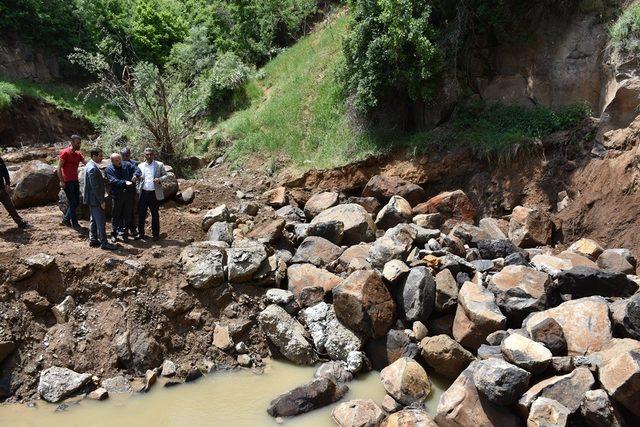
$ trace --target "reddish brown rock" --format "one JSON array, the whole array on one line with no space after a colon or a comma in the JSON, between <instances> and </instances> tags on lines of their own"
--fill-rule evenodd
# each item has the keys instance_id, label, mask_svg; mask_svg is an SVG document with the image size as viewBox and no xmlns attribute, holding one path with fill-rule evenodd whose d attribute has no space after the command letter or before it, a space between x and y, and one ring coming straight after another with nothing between
<instances>
[{"instance_id":1,"label":"reddish brown rock","mask_svg":"<svg viewBox=\"0 0 640 427\"><path fill-rule=\"evenodd\" d=\"M286 187L279 187L266 191L263 195L264 200L265 198L265 203L272 207L277 208L281 207L287 204L288 199L286 193Z\"/></svg>"},{"instance_id":2,"label":"reddish brown rock","mask_svg":"<svg viewBox=\"0 0 640 427\"><path fill-rule=\"evenodd\" d=\"M640 393L640 351L629 351L618 355L605 364L604 368L600 370L600 380L603 387L613 399L619 402L635 415L640 417L640 406L638 400Z\"/></svg>"},{"instance_id":3,"label":"reddish brown rock","mask_svg":"<svg viewBox=\"0 0 640 427\"><path fill-rule=\"evenodd\" d=\"M467 348L476 349L485 342L486 337L493 332L503 329L506 324L506 318L501 312L495 302L493 293L477 283L471 282L466 282L459 291L458 298L459 303L457 309L453 326L453 337L462 345Z\"/></svg>"},{"instance_id":4,"label":"reddish brown rock","mask_svg":"<svg viewBox=\"0 0 640 427\"><path fill-rule=\"evenodd\" d=\"M441 193L425 202L418 205L413 208L413 215L423 214L440 213L444 220L453 219L469 223L473 223L476 215L476 211L473 205L465 193L461 190Z\"/></svg>"},{"instance_id":5,"label":"reddish brown rock","mask_svg":"<svg viewBox=\"0 0 640 427\"><path fill-rule=\"evenodd\" d=\"M474 356L453 339L446 335L442 334L437 336L427 337L422 340L420 344L422 357L436 372L451 379L455 379L474 360Z\"/></svg>"},{"instance_id":6,"label":"reddish brown rock","mask_svg":"<svg viewBox=\"0 0 640 427\"><path fill-rule=\"evenodd\" d=\"M248 238L257 240L263 243L273 243L277 241L281 236L285 226L286 222L284 218L278 218L273 220L262 223L255 227L247 236Z\"/></svg>"},{"instance_id":7,"label":"reddish brown rock","mask_svg":"<svg viewBox=\"0 0 640 427\"><path fill-rule=\"evenodd\" d=\"M513 241L518 247L525 248L537 246L542 246L550 244L553 230L553 224L548 213L535 208L528 208L521 206L517 206L513 209L509 225L509 239Z\"/></svg>"},{"instance_id":8,"label":"reddish brown rock","mask_svg":"<svg viewBox=\"0 0 640 427\"><path fill-rule=\"evenodd\" d=\"M389 415L382 423L380 427L438 427L431 417L426 411L421 409L407 408Z\"/></svg>"},{"instance_id":9,"label":"reddish brown rock","mask_svg":"<svg viewBox=\"0 0 640 427\"><path fill-rule=\"evenodd\" d=\"M307 293L318 294L317 288L321 288L323 293L330 292L343 281L341 278L325 270L319 268L311 264L295 264L288 267L287 271L288 281L288 289L300 300L309 300Z\"/></svg>"},{"instance_id":10,"label":"reddish brown rock","mask_svg":"<svg viewBox=\"0 0 640 427\"><path fill-rule=\"evenodd\" d=\"M313 195L305 204L304 207L304 212L308 219L311 219L321 212L338 204L339 195L335 192L324 192Z\"/></svg>"},{"instance_id":11,"label":"reddish brown rock","mask_svg":"<svg viewBox=\"0 0 640 427\"><path fill-rule=\"evenodd\" d=\"M431 391L431 382L422 366L413 359L406 357L402 357L383 369L380 374L383 385L388 394L390 395L397 401L404 405L420 404L424 401Z\"/></svg>"},{"instance_id":12,"label":"reddish brown rock","mask_svg":"<svg viewBox=\"0 0 640 427\"><path fill-rule=\"evenodd\" d=\"M411 183L400 178L387 176L375 175L367 182L362 192L363 197L374 197L382 203L386 203L391 197L396 195L405 198L413 207L426 199L426 194L423 188L418 185Z\"/></svg>"}]
</instances>

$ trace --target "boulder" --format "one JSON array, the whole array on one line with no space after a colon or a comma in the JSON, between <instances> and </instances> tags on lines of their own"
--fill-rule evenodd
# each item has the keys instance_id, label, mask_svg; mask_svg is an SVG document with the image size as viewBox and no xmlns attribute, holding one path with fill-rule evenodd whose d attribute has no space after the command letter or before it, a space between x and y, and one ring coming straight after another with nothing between
<instances>
[{"instance_id":1,"label":"boulder","mask_svg":"<svg viewBox=\"0 0 640 427\"><path fill-rule=\"evenodd\" d=\"M289 315L282 307L272 304L263 310L258 316L258 324L267 337L275 346L285 358L297 364L304 365L308 365L313 364L316 360L312 347L306 339L306 332L303 326L296 320Z\"/></svg>"},{"instance_id":2,"label":"boulder","mask_svg":"<svg viewBox=\"0 0 640 427\"><path fill-rule=\"evenodd\" d=\"M370 243L363 243L346 248L338 260L338 265L341 271L347 271L349 266L354 262L366 263L366 260L368 256L371 245Z\"/></svg>"},{"instance_id":3,"label":"boulder","mask_svg":"<svg viewBox=\"0 0 640 427\"><path fill-rule=\"evenodd\" d=\"M341 244L344 234L344 224L340 221L328 221L326 222L321 222L313 224L308 224L306 231L308 236L317 236L325 239L337 245Z\"/></svg>"},{"instance_id":4,"label":"boulder","mask_svg":"<svg viewBox=\"0 0 640 427\"><path fill-rule=\"evenodd\" d=\"M611 297L627 297L633 295L638 289L638 284L627 278L626 274L586 267L574 267L568 270L560 272L557 276L558 291L562 294L570 294L574 298L578 298L596 295Z\"/></svg>"},{"instance_id":5,"label":"boulder","mask_svg":"<svg viewBox=\"0 0 640 427\"><path fill-rule=\"evenodd\" d=\"M291 262L294 263L309 263L319 267L325 267L337 260L343 251L342 248L321 237L312 236L306 238L299 246Z\"/></svg>"},{"instance_id":6,"label":"boulder","mask_svg":"<svg viewBox=\"0 0 640 427\"><path fill-rule=\"evenodd\" d=\"M85 373L78 373L63 367L53 366L39 373L40 375L37 389L40 396L48 402L53 403L59 402L79 390L91 380L91 374Z\"/></svg>"},{"instance_id":7,"label":"boulder","mask_svg":"<svg viewBox=\"0 0 640 427\"><path fill-rule=\"evenodd\" d=\"M101 385L109 394L121 394L132 393L133 389L130 382L124 376L120 375L108 379L102 380Z\"/></svg>"},{"instance_id":8,"label":"boulder","mask_svg":"<svg viewBox=\"0 0 640 427\"><path fill-rule=\"evenodd\" d=\"M503 360L496 358L491 358L477 362L473 377L478 391L492 403L502 405L509 405L516 402L523 393L528 389L531 376L529 372Z\"/></svg>"},{"instance_id":9,"label":"boulder","mask_svg":"<svg viewBox=\"0 0 640 427\"><path fill-rule=\"evenodd\" d=\"M356 351L362 348L362 340L354 333L340 323L336 317L333 305L328 304L323 301L313 306L305 309L300 312L300 318L307 327L312 338L316 349L320 353L328 355L331 360L339 360L346 361L348 356L351 351Z\"/></svg>"},{"instance_id":10,"label":"boulder","mask_svg":"<svg viewBox=\"0 0 640 427\"><path fill-rule=\"evenodd\" d=\"M309 296L316 293L317 288L322 288L322 297L326 292L330 292L341 283L343 279L325 270L319 268L311 264L295 264L288 267L287 271L288 281L288 288L295 296L300 301L311 301Z\"/></svg>"},{"instance_id":11,"label":"boulder","mask_svg":"<svg viewBox=\"0 0 640 427\"><path fill-rule=\"evenodd\" d=\"M528 418L527 419L527 427L566 427L568 419L571 414L568 408L558 402L558 401L544 397L540 397L535 400L531 406Z\"/></svg>"},{"instance_id":12,"label":"boulder","mask_svg":"<svg viewBox=\"0 0 640 427\"><path fill-rule=\"evenodd\" d=\"M594 296L565 302L554 308L533 314L522 324L531 335L532 327L547 318L553 318L562 328L567 345L567 355L572 356L580 356L601 350L612 338L611 323L609 316L609 308L604 298Z\"/></svg>"},{"instance_id":13,"label":"boulder","mask_svg":"<svg viewBox=\"0 0 640 427\"><path fill-rule=\"evenodd\" d=\"M492 403L479 392L474 382L474 373L478 362L474 362L462 372L449 388L441 395L437 410L435 421L439 427L460 427L464 426L485 427L515 427L521 425L519 418L511 410Z\"/></svg>"},{"instance_id":14,"label":"boulder","mask_svg":"<svg viewBox=\"0 0 640 427\"><path fill-rule=\"evenodd\" d=\"M164 347L152 336L147 331L143 331L132 335L130 342L131 362L134 372L140 374L144 374L148 369L152 369L160 365L164 359L163 360Z\"/></svg>"},{"instance_id":15,"label":"boulder","mask_svg":"<svg viewBox=\"0 0 640 427\"><path fill-rule=\"evenodd\" d=\"M167 175L165 179L161 182L161 186L163 190L164 197L163 201L171 200L175 198L179 191L179 185L178 180L174 172L167 171Z\"/></svg>"},{"instance_id":16,"label":"boulder","mask_svg":"<svg viewBox=\"0 0 640 427\"><path fill-rule=\"evenodd\" d=\"M305 413L326 406L339 400L347 393L348 389L346 385L336 383L333 379L323 377L316 378L309 382L279 396L270 402L267 412L273 417L289 417Z\"/></svg>"},{"instance_id":17,"label":"boulder","mask_svg":"<svg viewBox=\"0 0 640 427\"><path fill-rule=\"evenodd\" d=\"M285 187L280 186L280 187L275 188L265 191L262 196L264 199L266 204L274 208L279 208L287 204L288 200Z\"/></svg>"},{"instance_id":18,"label":"boulder","mask_svg":"<svg viewBox=\"0 0 640 427\"><path fill-rule=\"evenodd\" d=\"M107 390L101 387L100 387L96 389L87 394L86 398L92 400L101 401L106 400L109 396Z\"/></svg>"},{"instance_id":19,"label":"boulder","mask_svg":"<svg viewBox=\"0 0 640 427\"><path fill-rule=\"evenodd\" d=\"M528 208L521 206L517 206L513 209L509 225L509 239L517 246L523 248L549 245L551 241L553 230L553 224L549 214L536 208Z\"/></svg>"},{"instance_id":20,"label":"boulder","mask_svg":"<svg viewBox=\"0 0 640 427\"><path fill-rule=\"evenodd\" d=\"M581 405L580 411L587 424L591 427L621 427L625 425L622 417L620 413L612 403L605 390L598 389L587 391Z\"/></svg>"},{"instance_id":21,"label":"boulder","mask_svg":"<svg viewBox=\"0 0 640 427\"><path fill-rule=\"evenodd\" d=\"M40 161L32 161L25 164L13 175L12 184L14 187L12 195L12 201L17 209L44 205L58 201L58 194L60 189L56 169L52 166Z\"/></svg>"},{"instance_id":22,"label":"boulder","mask_svg":"<svg viewBox=\"0 0 640 427\"><path fill-rule=\"evenodd\" d=\"M193 187L189 187L184 190L180 191L176 194L175 199L179 204L183 204L186 205L192 203L195 198L195 191Z\"/></svg>"},{"instance_id":23,"label":"boulder","mask_svg":"<svg viewBox=\"0 0 640 427\"><path fill-rule=\"evenodd\" d=\"M519 250L510 240L498 239L483 239L478 241L477 246L482 259L489 259L504 258L512 254L520 252Z\"/></svg>"},{"instance_id":24,"label":"boulder","mask_svg":"<svg viewBox=\"0 0 640 427\"><path fill-rule=\"evenodd\" d=\"M439 213L432 213L430 214L422 214L414 215L413 220L412 218L413 223L419 226L429 229L439 229L442 225L444 221L443 216Z\"/></svg>"},{"instance_id":25,"label":"boulder","mask_svg":"<svg viewBox=\"0 0 640 427\"><path fill-rule=\"evenodd\" d=\"M321 222L333 221L333 220L342 222L344 226L343 244L350 246L363 242L373 241L375 238L376 226L370 214L360 205L350 203L335 206L319 213L311 222L313 224Z\"/></svg>"},{"instance_id":26,"label":"boulder","mask_svg":"<svg viewBox=\"0 0 640 427\"><path fill-rule=\"evenodd\" d=\"M382 370L380 374L383 385L388 394L392 396L395 400L404 405L422 404L431 391L431 382L422 366L411 358L404 357L397 360Z\"/></svg>"},{"instance_id":27,"label":"boulder","mask_svg":"<svg viewBox=\"0 0 640 427\"><path fill-rule=\"evenodd\" d=\"M207 241L221 241L230 244L233 242L233 224L228 222L214 222L209 228L207 235Z\"/></svg>"},{"instance_id":28,"label":"boulder","mask_svg":"<svg viewBox=\"0 0 640 427\"><path fill-rule=\"evenodd\" d=\"M369 213L375 217L381 208L381 204L376 198L372 197L358 197L352 196L347 199L346 203L350 203L357 204L361 206Z\"/></svg>"},{"instance_id":29,"label":"boulder","mask_svg":"<svg viewBox=\"0 0 640 427\"><path fill-rule=\"evenodd\" d=\"M607 362L599 372L600 381L604 390L615 400L636 416L640 418L640 405L638 405L638 396L640 396L640 351L633 350L621 353Z\"/></svg>"},{"instance_id":30,"label":"boulder","mask_svg":"<svg viewBox=\"0 0 640 427\"><path fill-rule=\"evenodd\" d=\"M226 205L223 204L213 209L208 210L205 214L202 221L202 230L207 232L213 223L220 222L228 222L231 220L229 211Z\"/></svg>"},{"instance_id":31,"label":"boulder","mask_svg":"<svg viewBox=\"0 0 640 427\"><path fill-rule=\"evenodd\" d=\"M411 222L412 216L411 205L403 198L399 196L392 196L388 203L378 212L375 222L377 228L385 230L393 227L399 224Z\"/></svg>"},{"instance_id":32,"label":"boulder","mask_svg":"<svg viewBox=\"0 0 640 427\"><path fill-rule=\"evenodd\" d=\"M177 371L177 365L172 361L167 359L163 361L161 368L161 376L166 377L172 377L176 375Z\"/></svg>"},{"instance_id":33,"label":"boulder","mask_svg":"<svg viewBox=\"0 0 640 427\"><path fill-rule=\"evenodd\" d=\"M563 271L573 268L573 262L569 259L560 257L547 254L538 254L532 257L531 262L537 270L543 271L555 277L556 276Z\"/></svg>"},{"instance_id":34,"label":"boulder","mask_svg":"<svg viewBox=\"0 0 640 427\"><path fill-rule=\"evenodd\" d=\"M389 415L382 423L380 427L438 427L426 410L415 408L407 408Z\"/></svg>"},{"instance_id":35,"label":"boulder","mask_svg":"<svg viewBox=\"0 0 640 427\"><path fill-rule=\"evenodd\" d=\"M551 362L552 352L541 344L519 334L513 333L501 342L501 350L506 360L532 373L537 374L544 372Z\"/></svg>"},{"instance_id":36,"label":"boulder","mask_svg":"<svg viewBox=\"0 0 640 427\"><path fill-rule=\"evenodd\" d=\"M542 310L546 307L547 299L547 293L552 283L551 279L548 274L536 270L528 267L511 265L504 267L500 272L493 275L490 282L489 289L495 293L498 306L504 311L509 318L514 317L520 322L529 314L533 312Z\"/></svg>"},{"instance_id":37,"label":"boulder","mask_svg":"<svg viewBox=\"0 0 640 427\"><path fill-rule=\"evenodd\" d=\"M395 259L406 259L417 235L417 231L409 225L401 224L389 229L380 239L379 237L370 247L367 260L372 266L380 269L388 262Z\"/></svg>"},{"instance_id":38,"label":"boulder","mask_svg":"<svg viewBox=\"0 0 640 427\"><path fill-rule=\"evenodd\" d=\"M383 268L382 275L385 279L391 283L395 283L408 274L410 270L408 266L402 261L398 259L394 259L385 263Z\"/></svg>"},{"instance_id":39,"label":"boulder","mask_svg":"<svg viewBox=\"0 0 640 427\"><path fill-rule=\"evenodd\" d=\"M582 238L569 246L568 250L585 256L594 260L597 259L604 250L602 246L595 241L591 239L586 238Z\"/></svg>"},{"instance_id":40,"label":"boulder","mask_svg":"<svg viewBox=\"0 0 640 427\"><path fill-rule=\"evenodd\" d=\"M45 253L39 253L34 255L27 257L24 261L27 266L33 269L43 271L47 270L55 265L55 258L52 256Z\"/></svg>"},{"instance_id":41,"label":"boulder","mask_svg":"<svg viewBox=\"0 0 640 427\"><path fill-rule=\"evenodd\" d=\"M363 190L362 197L374 197L382 203L386 203L391 198L397 195L407 200L412 207L422 202L426 199L426 194L423 188L418 185L409 182L397 177L375 175L368 181Z\"/></svg>"},{"instance_id":42,"label":"boulder","mask_svg":"<svg viewBox=\"0 0 640 427\"><path fill-rule=\"evenodd\" d=\"M238 209L239 214L244 214L250 216L255 216L258 214L260 207L256 202L248 201L246 201L241 203Z\"/></svg>"},{"instance_id":43,"label":"boulder","mask_svg":"<svg viewBox=\"0 0 640 427\"><path fill-rule=\"evenodd\" d=\"M500 220L490 217L482 218L479 222L479 226L482 231L487 239L506 240L507 236L505 233L505 229L508 233L508 224L506 221L502 220L503 225Z\"/></svg>"},{"instance_id":44,"label":"boulder","mask_svg":"<svg viewBox=\"0 0 640 427\"><path fill-rule=\"evenodd\" d=\"M527 391L522 396L518 402L518 405L524 414L528 413L531 404L538 398L543 397L555 400L567 408L572 413L578 410L586 392L591 389L595 382L595 380L589 369L585 367L579 367L570 373L565 375L551 377L543 380L534 385Z\"/></svg>"},{"instance_id":45,"label":"boulder","mask_svg":"<svg viewBox=\"0 0 640 427\"><path fill-rule=\"evenodd\" d=\"M587 257L581 254L570 251L565 251L558 253L557 257L567 260L571 263L572 267L581 266L583 267L598 268L597 264L593 261Z\"/></svg>"},{"instance_id":46,"label":"boulder","mask_svg":"<svg viewBox=\"0 0 640 427\"><path fill-rule=\"evenodd\" d=\"M281 237L286 224L286 220L282 218L278 218L261 223L254 228L247 234L247 238L252 239L265 244L272 244L277 242Z\"/></svg>"},{"instance_id":47,"label":"boulder","mask_svg":"<svg viewBox=\"0 0 640 427\"><path fill-rule=\"evenodd\" d=\"M385 417L385 415L381 408L371 399L355 399L347 402L341 403L334 408L331 414L334 421L339 427L378 427Z\"/></svg>"},{"instance_id":48,"label":"boulder","mask_svg":"<svg viewBox=\"0 0 640 427\"><path fill-rule=\"evenodd\" d=\"M319 378L323 377L332 379L338 383L345 383L349 382L353 380L353 374L348 370L346 361L330 361L321 364L316 370L314 374L314 378Z\"/></svg>"},{"instance_id":49,"label":"boulder","mask_svg":"<svg viewBox=\"0 0 640 427\"><path fill-rule=\"evenodd\" d=\"M413 209L413 215L437 213L441 214L444 220L452 219L464 222L473 223L476 215L476 211L473 205L465 193L461 190L441 193L433 197L426 202L416 205Z\"/></svg>"},{"instance_id":50,"label":"boulder","mask_svg":"<svg viewBox=\"0 0 640 427\"><path fill-rule=\"evenodd\" d=\"M554 318L548 317L536 324L532 324L529 329L531 338L535 341L542 343L545 347L549 349L554 356L561 356L567 353L567 345L562 328L558 322Z\"/></svg>"},{"instance_id":51,"label":"boulder","mask_svg":"<svg viewBox=\"0 0 640 427\"><path fill-rule=\"evenodd\" d=\"M225 280L226 250L226 244L219 242L196 242L184 248L181 253L179 260L180 265L189 285L195 289L203 289L222 284Z\"/></svg>"},{"instance_id":52,"label":"boulder","mask_svg":"<svg viewBox=\"0 0 640 427\"><path fill-rule=\"evenodd\" d=\"M640 340L640 294L637 294L627 299L616 301L611 307L612 319L618 332L625 336L631 337L637 340Z\"/></svg>"},{"instance_id":53,"label":"boulder","mask_svg":"<svg viewBox=\"0 0 640 427\"><path fill-rule=\"evenodd\" d=\"M452 311L456 308L458 301L458 286L456 280L448 269L444 269L436 274L435 279L436 286L435 295L435 313L444 313Z\"/></svg>"},{"instance_id":54,"label":"boulder","mask_svg":"<svg viewBox=\"0 0 640 427\"><path fill-rule=\"evenodd\" d=\"M396 306L394 301L378 273L372 270L366 271L355 271L345 279L343 283L333 289L333 298L336 315L339 320L351 330L361 333L370 338L377 338L385 335L393 323Z\"/></svg>"},{"instance_id":55,"label":"boulder","mask_svg":"<svg viewBox=\"0 0 640 427\"><path fill-rule=\"evenodd\" d=\"M426 363L433 368L435 372L451 379L455 379L474 360L473 354L466 350L458 343L447 335L443 334L425 338L420 342L422 356Z\"/></svg>"},{"instance_id":56,"label":"boulder","mask_svg":"<svg viewBox=\"0 0 640 427\"><path fill-rule=\"evenodd\" d=\"M34 291L27 291L21 295L21 299L29 311L35 315L41 314L45 312L50 306L50 302L44 297L40 295L37 291L33 290ZM0 355L0 362L2 361L2 357Z\"/></svg>"},{"instance_id":57,"label":"boulder","mask_svg":"<svg viewBox=\"0 0 640 427\"><path fill-rule=\"evenodd\" d=\"M308 219L312 219L321 212L334 206L338 204L339 198L338 193L334 192L322 192L311 196L304 206L304 212Z\"/></svg>"},{"instance_id":58,"label":"boulder","mask_svg":"<svg viewBox=\"0 0 640 427\"><path fill-rule=\"evenodd\" d=\"M408 334L403 330L395 330L391 329L386 336L386 359L383 364L386 366L403 357L408 357L414 359L418 356L420 350L418 345L412 341Z\"/></svg>"},{"instance_id":59,"label":"boulder","mask_svg":"<svg viewBox=\"0 0 640 427\"><path fill-rule=\"evenodd\" d=\"M481 285L473 282L465 282L459 292L458 299L459 303L457 308L452 330L453 336L460 344L467 348L476 349L482 344L490 333L503 329L506 324L506 318L500 311L494 300L494 295L488 290Z\"/></svg>"},{"instance_id":60,"label":"boulder","mask_svg":"<svg viewBox=\"0 0 640 427\"><path fill-rule=\"evenodd\" d=\"M398 307L399 311L407 321L421 321L426 322L433 311L435 306L436 284L435 280L428 268L423 266L411 268L408 275L401 283L398 290Z\"/></svg>"},{"instance_id":61,"label":"boulder","mask_svg":"<svg viewBox=\"0 0 640 427\"><path fill-rule=\"evenodd\" d=\"M304 223L306 219L304 212L299 208L295 206L290 205L286 205L276 210L275 213L278 216L284 219L289 224Z\"/></svg>"},{"instance_id":62,"label":"boulder","mask_svg":"<svg viewBox=\"0 0 640 427\"><path fill-rule=\"evenodd\" d=\"M636 264L636 260L628 249L607 249L598 257L597 264L600 268L626 274L635 274Z\"/></svg>"},{"instance_id":63,"label":"boulder","mask_svg":"<svg viewBox=\"0 0 640 427\"><path fill-rule=\"evenodd\" d=\"M244 240L236 240L230 249L227 249L228 271L228 278L229 282L234 283L246 282L252 279L253 274L257 272L262 264L267 258L266 250L263 244L253 240L246 239Z\"/></svg>"}]
</instances>

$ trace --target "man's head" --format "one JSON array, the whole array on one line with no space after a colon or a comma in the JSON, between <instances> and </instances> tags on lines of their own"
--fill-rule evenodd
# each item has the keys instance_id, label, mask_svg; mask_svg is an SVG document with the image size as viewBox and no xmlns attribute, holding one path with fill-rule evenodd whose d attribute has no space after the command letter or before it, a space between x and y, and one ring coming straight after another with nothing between
<instances>
[{"instance_id":1,"label":"man's head","mask_svg":"<svg viewBox=\"0 0 640 427\"><path fill-rule=\"evenodd\" d=\"M131 157L131 151L129 147L123 147L120 152L122 160L129 161Z\"/></svg>"},{"instance_id":2,"label":"man's head","mask_svg":"<svg viewBox=\"0 0 640 427\"><path fill-rule=\"evenodd\" d=\"M147 163L152 163L155 158L155 153L153 149L149 147L148 147L144 149L145 161L146 159Z\"/></svg>"},{"instance_id":3,"label":"man's head","mask_svg":"<svg viewBox=\"0 0 640 427\"><path fill-rule=\"evenodd\" d=\"M110 157L111 162L115 167L120 168L122 164L122 159L121 155L117 153L113 153Z\"/></svg>"},{"instance_id":4,"label":"man's head","mask_svg":"<svg viewBox=\"0 0 640 427\"><path fill-rule=\"evenodd\" d=\"M81 138L79 135L75 134L71 136L71 145L74 150L79 150L81 145Z\"/></svg>"},{"instance_id":5,"label":"man's head","mask_svg":"<svg viewBox=\"0 0 640 427\"><path fill-rule=\"evenodd\" d=\"M90 154L91 158L94 162L99 163L103 160L103 154L101 149L96 147L95 147L90 150Z\"/></svg>"}]
</instances>

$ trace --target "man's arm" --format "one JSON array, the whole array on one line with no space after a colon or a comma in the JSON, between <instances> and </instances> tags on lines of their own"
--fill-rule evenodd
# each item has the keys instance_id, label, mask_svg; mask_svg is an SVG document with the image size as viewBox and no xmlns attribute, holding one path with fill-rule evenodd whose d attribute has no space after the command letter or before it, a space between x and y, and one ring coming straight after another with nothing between
<instances>
[{"instance_id":1,"label":"man's arm","mask_svg":"<svg viewBox=\"0 0 640 427\"><path fill-rule=\"evenodd\" d=\"M168 178L168 176L166 172L166 170L163 163L158 163L159 176L155 179L159 182L162 182Z\"/></svg>"},{"instance_id":2,"label":"man's arm","mask_svg":"<svg viewBox=\"0 0 640 427\"><path fill-rule=\"evenodd\" d=\"M61 155L59 159L59 161L57 171L59 179L60 184L61 185L59 186L64 188L65 185L62 173L62 168L65 162L65 156L63 155Z\"/></svg>"},{"instance_id":3,"label":"man's arm","mask_svg":"<svg viewBox=\"0 0 640 427\"><path fill-rule=\"evenodd\" d=\"M103 178L98 168L99 167L94 167L88 172L89 184L93 197L95 197L99 203L102 203L104 196L104 188L101 182Z\"/></svg>"},{"instance_id":4,"label":"man's arm","mask_svg":"<svg viewBox=\"0 0 640 427\"><path fill-rule=\"evenodd\" d=\"M126 186L126 181L122 179L119 179L115 174L115 168L111 167L107 167L105 171L106 176L108 181L110 185L115 187L122 188Z\"/></svg>"}]
</instances>

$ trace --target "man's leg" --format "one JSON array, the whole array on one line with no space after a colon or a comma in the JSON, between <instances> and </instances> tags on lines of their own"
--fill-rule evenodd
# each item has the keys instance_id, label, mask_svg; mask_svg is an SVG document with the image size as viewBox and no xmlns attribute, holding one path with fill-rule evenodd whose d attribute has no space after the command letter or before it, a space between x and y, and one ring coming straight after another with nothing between
<instances>
[{"instance_id":1,"label":"man's leg","mask_svg":"<svg viewBox=\"0 0 640 427\"><path fill-rule=\"evenodd\" d=\"M67 197L68 203L68 207L67 212L64 219L71 223L73 226L78 224L77 214L77 210L80 200L79 185L79 181L70 181L65 184L65 193Z\"/></svg>"},{"instance_id":2,"label":"man's leg","mask_svg":"<svg viewBox=\"0 0 640 427\"><path fill-rule=\"evenodd\" d=\"M145 232L145 223L147 210L148 206L147 193L148 192L142 191L140 195L138 207L138 236L144 236Z\"/></svg>"},{"instance_id":3,"label":"man's leg","mask_svg":"<svg viewBox=\"0 0 640 427\"><path fill-rule=\"evenodd\" d=\"M137 219L135 216L135 210L136 204L139 198L135 191L128 195L130 204L129 224L131 235L137 235Z\"/></svg>"},{"instance_id":4,"label":"man's leg","mask_svg":"<svg viewBox=\"0 0 640 427\"><path fill-rule=\"evenodd\" d=\"M99 244L95 214L95 210L96 208L95 206L91 206L89 207L90 211L90 218L89 237L90 245L93 246L97 246L97 244Z\"/></svg>"},{"instance_id":5,"label":"man's leg","mask_svg":"<svg viewBox=\"0 0 640 427\"><path fill-rule=\"evenodd\" d=\"M106 216L104 211L100 205L96 207L91 209L96 209L95 216L95 221L97 230L98 238L102 247L108 244L106 230Z\"/></svg>"},{"instance_id":6,"label":"man's leg","mask_svg":"<svg viewBox=\"0 0 640 427\"><path fill-rule=\"evenodd\" d=\"M112 231L111 235L115 238L119 234L123 234L123 201L121 197L117 199L112 199Z\"/></svg>"},{"instance_id":7,"label":"man's leg","mask_svg":"<svg viewBox=\"0 0 640 427\"><path fill-rule=\"evenodd\" d=\"M152 224L152 236L155 238L159 238L160 234L160 229L159 206L159 202L156 197L154 193L151 193L148 203L151 212Z\"/></svg>"},{"instance_id":8,"label":"man's leg","mask_svg":"<svg viewBox=\"0 0 640 427\"><path fill-rule=\"evenodd\" d=\"M16 224L21 227L25 224L25 221L21 218L16 209L13 203L9 194L5 190L0 190L0 201Z\"/></svg>"},{"instance_id":9,"label":"man's leg","mask_svg":"<svg viewBox=\"0 0 640 427\"><path fill-rule=\"evenodd\" d=\"M122 196L122 230L123 236L127 237L129 233L133 226L131 222L132 213L133 209L133 194L129 193L124 193Z\"/></svg>"}]
</instances>

